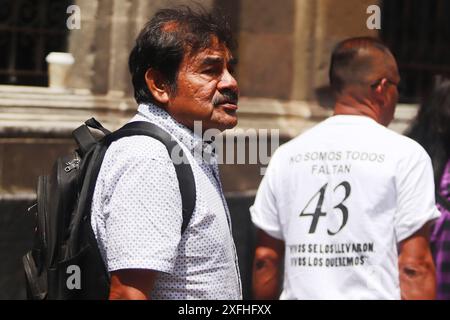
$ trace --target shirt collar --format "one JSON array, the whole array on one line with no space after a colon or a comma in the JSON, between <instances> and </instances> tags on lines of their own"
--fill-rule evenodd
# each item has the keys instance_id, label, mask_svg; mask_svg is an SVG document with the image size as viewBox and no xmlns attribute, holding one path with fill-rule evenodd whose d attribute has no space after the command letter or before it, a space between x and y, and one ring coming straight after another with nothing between
<instances>
[{"instance_id":1,"label":"shirt collar","mask_svg":"<svg viewBox=\"0 0 450 320\"><path fill-rule=\"evenodd\" d=\"M163 109L153 104L150 103L146 104L140 104L137 111L139 115L144 117L149 120L149 121L158 125L172 135L182 143L193 153L199 152L201 154L214 155L214 143L212 142L203 141L203 135L200 136L190 129L177 121L168 113Z\"/></svg>"},{"instance_id":2,"label":"shirt collar","mask_svg":"<svg viewBox=\"0 0 450 320\"><path fill-rule=\"evenodd\" d=\"M345 124L360 123L373 123L377 124L377 122L373 119L367 116L361 115L333 115L325 120L326 122L341 123Z\"/></svg>"}]
</instances>

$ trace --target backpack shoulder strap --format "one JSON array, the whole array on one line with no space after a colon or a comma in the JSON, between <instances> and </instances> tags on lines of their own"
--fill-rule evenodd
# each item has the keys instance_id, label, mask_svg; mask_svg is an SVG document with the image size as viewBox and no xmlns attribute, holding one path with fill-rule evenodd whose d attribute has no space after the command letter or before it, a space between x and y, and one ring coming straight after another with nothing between
<instances>
[{"instance_id":1,"label":"backpack shoulder strap","mask_svg":"<svg viewBox=\"0 0 450 320\"><path fill-rule=\"evenodd\" d=\"M98 139L96 139L88 127L98 130L102 132L104 136L110 134L111 132L103 127L95 118L87 119L84 124L77 128L72 132L72 136L73 136L78 146L78 151L82 157L96 144Z\"/></svg>"},{"instance_id":2,"label":"backpack shoulder strap","mask_svg":"<svg viewBox=\"0 0 450 320\"><path fill-rule=\"evenodd\" d=\"M194 210L196 201L196 195L195 182L193 172L187 157L181 148L178 148L177 153L182 159L181 163L177 163L173 162L177 176L182 200L182 212L183 220L181 232L183 234L188 225ZM128 123L118 130L106 136L105 141L107 145L123 137L138 135L145 135L156 139L165 145L170 157L174 148L178 146L178 143L165 131L156 125L152 123L144 121L137 121Z\"/></svg>"},{"instance_id":3,"label":"backpack shoulder strap","mask_svg":"<svg viewBox=\"0 0 450 320\"><path fill-rule=\"evenodd\" d=\"M79 153L83 156L97 143L97 141L92 134L86 125L83 124L72 132L72 134L79 148L78 149Z\"/></svg>"}]
</instances>

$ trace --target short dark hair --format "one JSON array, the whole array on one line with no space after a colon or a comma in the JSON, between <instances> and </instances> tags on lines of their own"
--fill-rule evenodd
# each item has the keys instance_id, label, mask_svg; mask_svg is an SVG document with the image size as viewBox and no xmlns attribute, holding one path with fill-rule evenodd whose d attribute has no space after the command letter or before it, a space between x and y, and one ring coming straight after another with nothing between
<instances>
[{"instance_id":1,"label":"short dark hair","mask_svg":"<svg viewBox=\"0 0 450 320\"><path fill-rule=\"evenodd\" d=\"M223 43L231 50L234 45L229 24L224 16L217 11L208 12L200 6L194 10L186 6L180 6L175 8L159 10L145 26L137 37L135 46L132 50L129 57L129 69L131 74L135 98L138 103L150 103L155 101L145 82L145 73L151 68L159 72L167 83L172 94L176 91L176 83L179 67L186 53L193 54L211 45L212 36L216 36L219 42Z\"/></svg>"},{"instance_id":2,"label":"short dark hair","mask_svg":"<svg viewBox=\"0 0 450 320\"><path fill-rule=\"evenodd\" d=\"M361 83L370 70L367 58L363 59L359 57L360 50L364 49L371 50L375 49L387 54L391 54L389 49L379 39L370 37L357 37L353 38L347 39L337 44L332 54L329 72L330 86L337 92L341 92L344 87L351 83Z\"/></svg>"}]
</instances>

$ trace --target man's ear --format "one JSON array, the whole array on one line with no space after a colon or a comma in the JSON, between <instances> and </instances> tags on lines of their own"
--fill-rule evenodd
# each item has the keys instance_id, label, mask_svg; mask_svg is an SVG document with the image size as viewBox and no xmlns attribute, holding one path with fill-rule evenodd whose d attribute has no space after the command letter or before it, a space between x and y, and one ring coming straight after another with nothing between
<instances>
[{"instance_id":1,"label":"man's ear","mask_svg":"<svg viewBox=\"0 0 450 320\"><path fill-rule=\"evenodd\" d=\"M386 91L388 88L388 82L386 78L383 78L377 83L375 87L373 87L374 96L376 100L380 105L380 106L384 106L386 102Z\"/></svg>"},{"instance_id":2,"label":"man's ear","mask_svg":"<svg viewBox=\"0 0 450 320\"><path fill-rule=\"evenodd\" d=\"M147 86L149 90L152 94L155 99L162 104L165 105L169 102L169 87L160 72L153 69L148 69L145 74L145 79Z\"/></svg>"},{"instance_id":3,"label":"man's ear","mask_svg":"<svg viewBox=\"0 0 450 320\"><path fill-rule=\"evenodd\" d=\"M388 85L388 80L385 78L383 78L378 84L375 88L375 92L380 95L383 95L387 89Z\"/></svg>"}]
</instances>

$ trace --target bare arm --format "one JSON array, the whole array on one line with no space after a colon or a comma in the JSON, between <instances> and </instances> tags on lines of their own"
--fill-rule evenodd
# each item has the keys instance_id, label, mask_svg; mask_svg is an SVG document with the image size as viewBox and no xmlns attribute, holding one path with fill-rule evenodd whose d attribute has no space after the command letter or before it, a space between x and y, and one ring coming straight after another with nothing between
<instances>
[{"instance_id":1,"label":"bare arm","mask_svg":"<svg viewBox=\"0 0 450 320\"><path fill-rule=\"evenodd\" d=\"M281 282L280 267L283 262L284 256L284 242L274 238L268 235L262 231L258 229L258 239L253 268L253 298L259 300L274 300L279 298Z\"/></svg>"},{"instance_id":2,"label":"bare arm","mask_svg":"<svg viewBox=\"0 0 450 320\"><path fill-rule=\"evenodd\" d=\"M429 226L426 225L413 235L400 243L399 267L401 295L402 299L407 300L415 300L436 299L436 280L435 269L429 245Z\"/></svg>"},{"instance_id":3,"label":"bare arm","mask_svg":"<svg viewBox=\"0 0 450 320\"><path fill-rule=\"evenodd\" d=\"M111 272L111 283L109 299L112 300L145 300L150 299L149 293L150 293L154 285L157 274L157 271L136 269L128 269L124 270L120 270Z\"/></svg>"}]
</instances>

